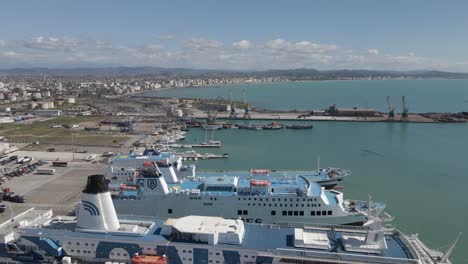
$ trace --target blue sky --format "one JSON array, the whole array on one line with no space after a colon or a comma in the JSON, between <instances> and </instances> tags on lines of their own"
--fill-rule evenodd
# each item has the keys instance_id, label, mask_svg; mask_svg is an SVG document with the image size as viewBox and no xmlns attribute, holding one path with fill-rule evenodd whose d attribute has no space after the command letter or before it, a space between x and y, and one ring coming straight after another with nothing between
<instances>
[{"instance_id":1,"label":"blue sky","mask_svg":"<svg viewBox=\"0 0 468 264\"><path fill-rule=\"evenodd\" d=\"M345 68L410 70L415 69L436 69L468 72L468 1L404 0L381 1L377 0L253 1L96 1L38 0L34 1L4 0L0 4L0 68L40 66L48 67L103 66L150 66L237 69L269 69L305 67L323 69Z\"/></svg>"}]
</instances>

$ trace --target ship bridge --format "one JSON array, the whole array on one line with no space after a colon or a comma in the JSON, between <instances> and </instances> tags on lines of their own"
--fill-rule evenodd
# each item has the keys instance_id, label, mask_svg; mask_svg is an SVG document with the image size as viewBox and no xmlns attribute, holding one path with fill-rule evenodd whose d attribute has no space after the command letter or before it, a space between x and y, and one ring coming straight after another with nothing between
<instances>
[{"instance_id":1,"label":"ship bridge","mask_svg":"<svg viewBox=\"0 0 468 264\"><path fill-rule=\"evenodd\" d=\"M237 191L238 183L239 178L234 176L221 176L219 177L211 177L207 178L202 187L202 191L211 192L235 192Z\"/></svg>"}]
</instances>

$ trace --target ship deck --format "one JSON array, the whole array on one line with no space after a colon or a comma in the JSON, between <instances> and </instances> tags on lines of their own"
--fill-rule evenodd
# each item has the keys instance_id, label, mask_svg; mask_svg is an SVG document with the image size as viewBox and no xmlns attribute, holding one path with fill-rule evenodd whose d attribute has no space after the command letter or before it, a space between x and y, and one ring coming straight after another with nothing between
<instances>
[{"instance_id":1,"label":"ship deck","mask_svg":"<svg viewBox=\"0 0 468 264\"><path fill-rule=\"evenodd\" d=\"M265 174L257 173L259 174L252 174L251 171L196 171L197 177L213 177L222 175L231 176L235 176L248 179L252 178L259 179L284 178L288 178L293 179L299 176L303 176L309 179L314 182L318 182L332 180L338 180L349 175L351 172L341 169L336 168L332 169L321 169L320 171L314 170L270 170Z\"/></svg>"},{"instance_id":2,"label":"ship deck","mask_svg":"<svg viewBox=\"0 0 468 264\"><path fill-rule=\"evenodd\" d=\"M226 186L232 184L234 176L226 175L219 175L217 176L207 177L206 179L198 177L195 180L189 179L182 180L178 183L168 184L168 187L178 190L192 190L197 189L201 191L201 194L208 195L233 196L237 195L240 196L250 195L265 196L279 196L287 194L297 194L297 190L307 194L306 186L307 184L305 180L299 177L287 178L267 178L270 184L270 188L273 189L283 188L281 193L279 192L275 193L263 192L251 193L249 189L250 187L250 178L239 178L237 182L237 192L231 191L203 191L203 183L213 187L220 186ZM311 182L311 196L320 196L322 192L321 186L317 183ZM328 197L335 201L334 194L330 192L326 192ZM260 178L254 178L257 180Z\"/></svg>"},{"instance_id":3,"label":"ship deck","mask_svg":"<svg viewBox=\"0 0 468 264\"><path fill-rule=\"evenodd\" d=\"M346 251L341 238L346 235L349 236L365 236L364 228L354 227L340 227L333 229L323 227L308 227L306 231L315 231L325 233L328 238L330 247L327 249L322 249L302 247L294 247L294 240L295 228L287 226L252 224L244 224L245 231L241 245L225 244L213 245L216 247L239 251L243 249L258 251L260 255L265 254L275 254L301 257L305 256L328 257L336 257L339 253L341 260L361 258L392 258L392 263L413 263L415 256L410 252L415 252L409 246L405 238L395 231L390 231L385 234L385 241L387 246L379 253L370 253ZM164 224L165 220L161 219L152 219L154 224L147 225L147 231L139 237L130 232L117 234L109 233L104 234L102 233L79 231L74 230L76 226L76 222L68 218L61 218L60 223L47 224L39 226L30 226L22 228L24 235L33 235L54 238L54 237L83 238L95 239L101 241L114 241L140 243L147 243L165 245L177 245L178 243L208 245L197 241L183 240L185 241L178 241L173 238L160 235L160 231ZM122 222L127 221L143 220L139 218L129 220L121 220ZM144 219L148 223L148 219Z\"/></svg>"}]
</instances>

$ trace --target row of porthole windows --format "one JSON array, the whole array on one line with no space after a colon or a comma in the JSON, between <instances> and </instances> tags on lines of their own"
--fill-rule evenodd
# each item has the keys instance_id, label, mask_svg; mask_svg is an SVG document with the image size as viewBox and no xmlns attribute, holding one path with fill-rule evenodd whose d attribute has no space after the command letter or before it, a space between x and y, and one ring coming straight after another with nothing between
<instances>
[{"instance_id":1,"label":"row of porthole windows","mask_svg":"<svg viewBox=\"0 0 468 264\"><path fill-rule=\"evenodd\" d=\"M317 202L317 198L302 198L303 203L304 202L309 201ZM251 201L252 199L255 201L257 201L257 199L256 197L252 198L251 197L247 198L244 197L244 198L238 198L239 202L242 199L245 201L246 200L247 200ZM280 202L281 200L281 198L271 198L271 201L276 201ZM258 198L259 201L263 201L263 199L265 199L265 201L269 201L269 198L262 198ZM293 202L294 199L293 198L289 198L289 201L292 202ZM299 198L296 198L296 202L298 202L302 199ZM283 201L288 201L288 198L283 198Z\"/></svg>"},{"instance_id":2,"label":"row of porthole windows","mask_svg":"<svg viewBox=\"0 0 468 264\"><path fill-rule=\"evenodd\" d=\"M128 255L127 253L122 253L124 254L119 253L115 253L115 255L112 251L110 255L112 256L116 255L117 256L121 256L121 255L125 257L129 256Z\"/></svg>"},{"instance_id":3,"label":"row of porthole windows","mask_svg":"<svg viewBox=\"0 0 468 264\"><path fill-rule=\"evenodd\" d=\"M91 253L95 254L96 253L95 251L91 251L83 250L82 253L91 254ZM81 250L76 250L76 254L77 253L81 253ZM71 249L70 252L74 253L75 251L74 249ZM112 252L111 255L113 254ZM120 253L119 254L120 256Z\"/></svg>"},{"instance_id":4,"label":"row of porthole windows","mask_svg":"<svg viewBox=\"0 0 468 264\"><path fill-rule=\"evenodd\" d=\"M129 175L133 175L133 173L114 173L114 175L119 176L125 176L131 174Z\"/></svg>"},{"instance_id":5,"label":"row of porthole windows","mask_svg":"<svg viewBox=\"0 0 468 264\"><path fill-rule=\"evenodd\" d=\"M79 246L80 244L80 242L76 242L76 245ZM84 243L84 246L88 246L89 244L88 243ZM73 243L69 241L68 242L67 244L70 245ZM91 246L95 246L95 244L93 243L91 243ZM57 240L57 244L59 244L59 242L61 241Z\"/></svg>"},{"instance_id":6,"label":"row of porthole windows","mask_svg":"<svg viewBox=\"0 0 468 264\"><path fill-rule=\"evenodd\" d=\"M248 203L247 206L259 206L278 207L278 204L273 204L269 203L268 205L265 203L251 203L253 204ZM321 204L307 204L307 207L321 207ZM304 204L295 204L295 207L305 207ZM287 207L288 207L288 204L280 204L279 203L279 207ZM294 204L289 204L289 207L294 207Z\"/></svg>"},{"instance_id":7,"label":"row of porthole windows","mask_svg":"<svg viewBox=\"0 0 468 264\"><path fill-rule=\"evenodd\" d=\"M200 200L203 198L201 197L189 197L190 200ZM210 197L209 200L217 200L217 197ZM205 199L208 200L208 198Z\"/></svg>"},{"instance_id":8,"label":"row of porthole windows","mask_svg":"<svg viewBox=\"0 0 468 264\"><path fill-rule=\"evenodd\" d=\"M333 213L332 209L327 211L325 210L321 211L311 211L310 214L312 216L331 216ZM304 211L282 211L282 215L285 216L304 216ZM274 211L271 211L271 215L276 215L276 211L272 210Z\"/></svg>"}]
</instances>

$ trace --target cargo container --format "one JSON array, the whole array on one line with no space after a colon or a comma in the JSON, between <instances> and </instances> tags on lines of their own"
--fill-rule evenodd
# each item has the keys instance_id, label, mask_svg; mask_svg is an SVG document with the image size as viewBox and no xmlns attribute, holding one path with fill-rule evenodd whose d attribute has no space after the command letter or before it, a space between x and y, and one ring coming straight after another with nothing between
<instances>
[{"instance_id":1,"label":"cargo container","mask_svg":"<svg viewBox=\"0 0 468 264\"><path fill-rule=\"evenodd\" d=\"M53 161L52 164L52 166L57 167L66 167L68 166L68 162L62 161Z\"/></svg>"},{"instance_id":2,"label":"cargo container","mask_svg":"<svg viewBox=\"0 0 468 264\"><path fill-rule=\"evenodd\" d=\"M36 173L39 174L50 175L54 175L55 171L55 169L44 168L40 168L38 169L37 169Z\"/></svg>"}]
</instances>

